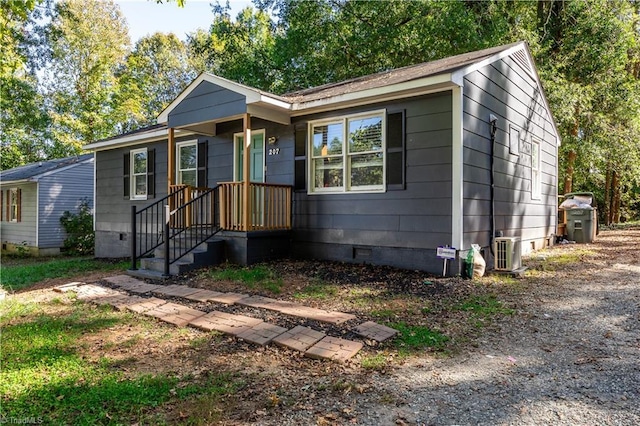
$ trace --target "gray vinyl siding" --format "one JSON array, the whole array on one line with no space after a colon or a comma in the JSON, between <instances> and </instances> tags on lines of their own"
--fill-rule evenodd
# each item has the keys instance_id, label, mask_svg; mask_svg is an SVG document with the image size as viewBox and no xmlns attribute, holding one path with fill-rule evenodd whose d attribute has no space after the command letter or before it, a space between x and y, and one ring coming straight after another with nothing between
<instances>
[{"instance_id":1,"label":"gray vinyl siding","mask_svg":"<svg viewBox=\"0 0 640 426\"><path fill-rule=\"evenodd\" d=\"M251 119L251 130L265 130L265 183L293 185L294 174L294 165L293 161L294 151L294 133L293 126L286 126L260 119ZM233 182L234 156L234 141L233 134L243 132L243 125L241 119L217 125L217 135L210 138L208 162L208 183L211 188L222 182ZM266 141L271 137L276 138L276 143L270 146ZM278 149L273 152L270 156L269 149Z\"/></svg>"},{"instance_id":2,"label":"gray vinyl siding","mask_svg":"<svg viewBox=\"0 0 640 426\"><path fill-rule=\"evenodd\" d=\"M39 248L51 248L62 247L66 234L60 223L60 218L65 211L77 212L82 200L86 200L93 209L93 189L94 185L93 170L93 160L89 161L43 177L39 181L38 202L39 214L38 218L39 226L38 230L39 236Z\"/></svg>"},{"instance_id":3,"label":"gray vinyl siding","mask_svg":"<svg viewBox=\"0 0 640 426\"><path fill-rule=\"evenodd\" d=\"M209 82L203 81L171 111L168 117L168 127L177 127L190 124L219 119L236 115L246 112L246 96L229 90Z\"/></svg>"},{"instance_id":4,"label":"gray vinyl siding","mask_svg":"<svg viewBox=\"0 0 640 426\"><path fill-rule=\"evenodd\" d=\"M519 63L507 57L468 74L465 78L463 92L463 181L464 246L468 248L472 242L488 247L491 239L490 155L491 147L489 128L489 117L492 113L498 118L494 150L495 219L496 231L502 231L505 236L516 236L526 240L537 240L545 238L555 233L557 200L557 137L550 114L545 107L545 102L534 79L528 75ZM540 141L542 182L540 200L532 199L531 162L531 148L532 136ZM509 152L509 126L515 126L520 132L520 155L514 155Z\"/></svg>"},{"instance_id":5,"label":"gray vinyl siding","mask_svg":"<svg viewBox=\"0 0 640 426\"><path fill-rule=\"evenodd\" d=\"M131 206L135 205L139 210L161 198L167 194L167 139L157 142L96 152L96 197L95 214L96 248L95 253L96 257L125 257L129 255L129 244L128 237L131 227ZM132 200L123 196L123 161L124 155L133 149L144 148L155 149L155 197L144 200ZM184 140L192 140L196 137L178 138L177 142Z\"/></svg>"},{"instance_id":6,"label":"gray vinyl siding","mask_svg":"<svg viewBox=\"0 0 640 426\"><path fill-rule=\"evenodd\" d=\"M3 219L0 225L0 236L2 243L8 243L20 245L24 244L30 247L36 247L37 209L37 183L32 183L13 184L8 183L0 187L4 191L3 202ZM6 194L6 190L16 188L21 190L21 222L9 222L6 216L6 203L8 202Z\"/></svg>"},{"instance_id":7,"label":"gray vinyl siding","mask_svg":"<svg viewBox=\"0 0 640 426\"><path fill-rule=\"evenodd\" d=\"M406 190L389 190L383 193L309 194L296 191L294 199L294 240L302 247L306 245L312 247L323 244L339 244L349 247L347 260L353 259L351 247L372 246L379 248L431 249L451 243L451 203L452 101L451 92L447 91L415 99L374 105L363 108L330 113L335 116L385 108L390 111L405 110L406 116ZM301 121L306 122L328 117L328 114L305 117Z\"/></svg>"}]
</instances>

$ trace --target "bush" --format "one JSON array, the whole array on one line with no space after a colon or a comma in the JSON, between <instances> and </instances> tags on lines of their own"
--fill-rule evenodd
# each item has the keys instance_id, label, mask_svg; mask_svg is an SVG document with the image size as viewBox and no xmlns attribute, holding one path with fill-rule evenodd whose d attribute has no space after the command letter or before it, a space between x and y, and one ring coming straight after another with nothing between
<instances>
[{"instance_id":1,"label":"bush","mask_svg":"<svg viewBox=\"0 0 640 426\"><path fill-rule=\"evenodd\" d=\"M61 224L67 233L67 237L64 242L63 247L69 254L78 255L94 254L94 247L95 235L93 229L93 216L88 201L85 199L81 201L77 214L65 211L60 219Z\"/></svg>"}]
</instances>

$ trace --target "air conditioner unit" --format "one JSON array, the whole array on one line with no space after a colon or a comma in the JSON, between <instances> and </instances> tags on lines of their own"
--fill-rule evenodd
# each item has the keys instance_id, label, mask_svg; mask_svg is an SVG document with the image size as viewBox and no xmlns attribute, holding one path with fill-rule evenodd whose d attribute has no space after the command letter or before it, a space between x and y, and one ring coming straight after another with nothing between
<instances>
[{"instance_id":1,"label":"air conditioner unit","mask_svg":"<svg viewBox=\"0 0 640 426\"><path fill-rule=\"evenodd\" d=\"M500 237L494 239L494 269L500 271L514 271L521 267L521 256L520 239L513 237Z\"/></svg>"}]
</instances>

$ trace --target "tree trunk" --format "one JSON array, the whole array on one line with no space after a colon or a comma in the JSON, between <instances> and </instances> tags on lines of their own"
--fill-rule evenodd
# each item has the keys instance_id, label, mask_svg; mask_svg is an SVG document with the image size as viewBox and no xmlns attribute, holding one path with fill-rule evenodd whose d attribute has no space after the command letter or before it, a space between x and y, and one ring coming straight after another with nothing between
<instances>
[{"instance_id":1,"label":"tree trunk","mask_svg":"<svg viewBox=\"0 0 640 426\"><path fill-rule=\"evenodd\" d=\"M611 221L610 222L609 212L611 211L610 204L611 195L612 173L610 164L607 168L605 184L605 190L603 206L604 207L603 216L606 226L610 225Z\"/></svg>"},{"instance_id":2,"label":"tree trunk","mask_svg":"<svg viewBox=\"0 0 640 426\"><path fill-rule=\"evenodd\" d=\"M538 23L537 26L538 34L541 40L543 33L544 35L545 19L545 15L544 11L545 7L545 0L538 0L537 5L537 19Z\"/></svg>"},{"instance_id":3,"label":"tree trunk","mask_svg":"<svg viewBox=\"0 0 640 426\"><path fill-rule=\"evenodd\" d=\"M609 201L610 205L608 219L610 223L616 223L615 216L616 218L616 199L620 200L618 196L619 188L618 177L617 172L613 169L612 176L612 193L613 195Z\"/></svg>"},{"instance_id":4,"label":"tree trunk","mask_svg":"<svg viewBox=\"0 0 640 426\"><path fill-rule=\"evenodd\" d=\"M621 211L620 212L621 195L620 180L618 177L614 195L614 208L613 223L616 223L614 224L620 223Z\"/></svg>"},{"instance_id":5,"label":"tree trunk","mask_svg":"<svg viewBox=\"0 0 640 426\"><path fill-rule=\"evenodd\" d=\"M565 178L564 185L564 194L569 193L573 191L572 185L574 170L575 163L577 156L576 151L572 150L568 152L567 159L567 165Z\"/></svg>"}]
</instances>

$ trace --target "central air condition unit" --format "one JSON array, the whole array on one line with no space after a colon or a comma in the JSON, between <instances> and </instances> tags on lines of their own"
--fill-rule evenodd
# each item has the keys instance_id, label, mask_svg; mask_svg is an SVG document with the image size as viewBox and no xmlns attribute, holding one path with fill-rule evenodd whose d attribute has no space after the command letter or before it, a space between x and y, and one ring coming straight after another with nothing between
<instances>
[{"instance_id":1,"label":"central air condition unit","mask_svg":"<svg viewBox=\"0 0 640 426\"><path fill-rule=\"evenodd\" d=\"M494 239L494 269L500 271L514 271L521 267L521 258L520 239L513 237L502 237Z\"/></svg>"}]
</instances>

